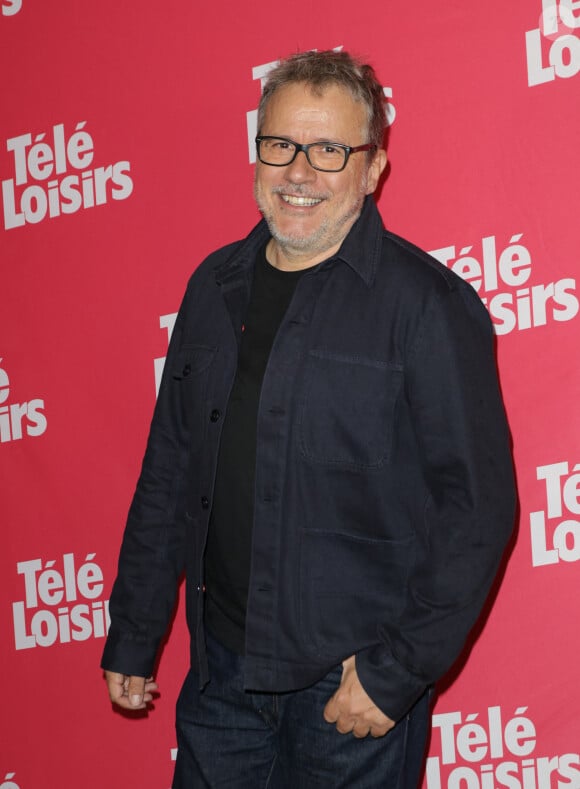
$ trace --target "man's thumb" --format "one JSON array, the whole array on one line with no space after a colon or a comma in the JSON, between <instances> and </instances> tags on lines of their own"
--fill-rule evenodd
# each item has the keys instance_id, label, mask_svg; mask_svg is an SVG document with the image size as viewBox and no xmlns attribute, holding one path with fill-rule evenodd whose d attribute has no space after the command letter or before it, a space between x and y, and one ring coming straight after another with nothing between
<instances>
[{"instance_id":1,"label":"man's thumb","mask_svg":"<svg viewBox=\"0 0 580 789\"><path fill-rule=\"evenodd\" d=\"M143 703L143 699L145 688L145 677L130 676L128 685L127 694L131 705L137 707Z\"/></svg>"}]
</instances>

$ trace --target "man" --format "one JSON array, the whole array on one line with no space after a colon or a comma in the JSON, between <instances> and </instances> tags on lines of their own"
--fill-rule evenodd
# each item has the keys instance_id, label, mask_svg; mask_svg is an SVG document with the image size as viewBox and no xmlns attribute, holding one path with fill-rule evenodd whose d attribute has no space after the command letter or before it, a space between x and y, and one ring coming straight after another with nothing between
<instances>
[{"instance_id":1,"label":"man","mask_svg":"<svg viewBox=\"0 0 580 789\"><path fill-rule=\"evenodd\" d=\"M110 607L112 622L103 659L111 700L125 709L144 709L157 687L151 676L158 647L169 621L180 573L185 569L192 666L177 705L178 754L174 787L416 787L426 739L430 687L454 662L484 602L513 523L514 493L508 434L496 378L492 328L486 311L472 287L415 247L385 230L372 197L385 166L383 91L372 70L344 53L310 52L290 57L271 72L259 107L255 196L264 219L246 239L211 254L191 278L173 333L140 480L130 512Z\"/></svg>"}]
</instances>

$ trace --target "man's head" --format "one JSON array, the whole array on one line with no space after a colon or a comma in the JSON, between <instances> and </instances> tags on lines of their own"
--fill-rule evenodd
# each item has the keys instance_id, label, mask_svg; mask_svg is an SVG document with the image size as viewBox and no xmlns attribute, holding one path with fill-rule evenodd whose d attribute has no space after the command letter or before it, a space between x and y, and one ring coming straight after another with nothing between
<instances>
[{"instance_id":1,"label":"man's head","mask_svg":"<svg viewBox=\"0 0 580 789\"><path fill-rule=\"evenodd\" d=\"M275 92L286 85L293 83L306 83L314 93L320 94L329 86L339 86L348 91L353 99L364 106L367 120L366 141L375 145L377 149L382 148L386 129L384 93L372 67L355 59L348 52L322 51L308 51L295 54L282 61L269 73L267 81L262 93L258 109L258 130L262 129L267 105Z\"/></svg>"},{"instance_id":2,"label":"man's head","mask_svg":"<svg viewBox=\"0 0 580 789\"><path fill-rule=\"evenodd\" d=\"M268 138L259 142L255 181L255 193L258 205L269 225L273 238L269 253L273 263L283 268L298 268L313 265L337 250L360 213L365 195L374 192L386 162L386 155L382 147L385 128L384 95L371 67L358 62L344 52L306 52L289 57L271 72L263 92L258 113L258 138ZM317 145L303 150L292 143L303 146L321 143L336 143L337 147Z\"/></svg>"}]
</instances>

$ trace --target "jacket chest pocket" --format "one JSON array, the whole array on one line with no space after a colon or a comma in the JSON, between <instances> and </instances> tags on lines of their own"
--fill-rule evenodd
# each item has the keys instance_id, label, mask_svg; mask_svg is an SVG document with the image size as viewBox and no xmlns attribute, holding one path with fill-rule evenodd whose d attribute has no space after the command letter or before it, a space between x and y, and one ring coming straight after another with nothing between
<instances>
[{"instance_id":1,"label":"jacket chest pocket","mask_svg":"<svg viewBox=\"0 0 580 789\"><path fill-rule=\"evenodd\" d=\"M173 389L176 394L182 420L190 431L192 449L197 447L202 440L203 434L204 415L207 408L205 402L209 371L217 349L213 347L197 345L182 345L172 362L171 374Z\"/></svg>"},{"instance_id":2,"label":"jacket chest pocket","mask_svg":"<svg viewBox=\"0 0 580 789\"><path fill-rule=\"evenodd\" d=\"M309 353L306 363L304 382L304 391L299 418L299 439L301 452L309 460L315 463L360 469L369 469L381 466L389 460L392 446L395 404L403 383L403 369L401 365L359 356L337 354L316 350Z\"/></svg>"}]
</instances>

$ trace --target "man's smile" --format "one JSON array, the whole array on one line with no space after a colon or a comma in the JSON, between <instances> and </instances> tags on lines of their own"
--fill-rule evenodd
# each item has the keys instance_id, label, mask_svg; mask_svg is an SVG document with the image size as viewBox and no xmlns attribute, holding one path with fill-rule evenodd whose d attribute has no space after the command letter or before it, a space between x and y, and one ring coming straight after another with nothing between
<instances>
[{"instance_id":1,"label":"man's smile","mask_svg":"<svg viewBox=\"0 0 580 789\"><path fill-rule=\"evenodd\" d=\"M305 207L313 206L318 204L322 202L322 198L314 198L301 196L297 196L285 194L281 194L280 196L284 202L294 206Z\"/></svg>"}]
</instances>

